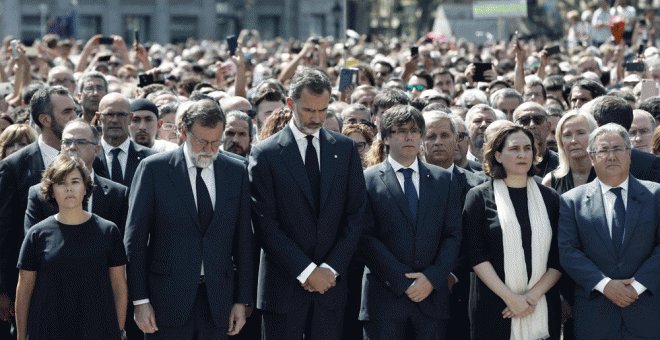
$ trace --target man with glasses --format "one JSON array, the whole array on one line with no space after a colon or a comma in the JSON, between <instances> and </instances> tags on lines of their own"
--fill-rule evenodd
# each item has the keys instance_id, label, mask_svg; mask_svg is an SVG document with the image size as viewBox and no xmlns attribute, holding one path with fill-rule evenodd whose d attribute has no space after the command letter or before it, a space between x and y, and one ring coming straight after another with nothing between
<instances>
[{"instance_id":1,"label":"man with glasses","mask_svg":"<svg viewBox=\"0 0 660 340\"><path fill-rule=\"evenodd\" d=\"M56 66L49 71L47 80L48 86L54 86L59 85L64 87L68 90L71 95L74 95L76 90L76 83L72 71L67 68L63 66Z\"/></svg>"},{"instance_id":2,"label":"man with glasses","mask_svg":"<svg viewBox=\"0 0 660 340\"><path fill-rule=\"evenodd\" d=\"M33 95L30 105L30 111L33 121L42 130L38 140L0 161L0 228L0 318L9 322L9 311L14 297L18 274L16 265L23 238L23 225L29 188L41 181L42 173L54 160L58 155L61 144L62 132L66 123L76 118L74 101L67 89L61 86L42 88ZM0 338L10 339L8 323L0 325Z\"/></svg>"},{"instance_id":3,"label":"man with glasses","mask_svg":"<svg viewBox=\"0 0 660 340\"><path fill-rule=\"evenodd\" d=\"M643 110L635 109L633 111L634 117L629 133L631 139L632 147L638 150L650 153L652 153L652 149L653 143L652 143L655 126L655 119L651 114Z\"/></svg>"},{"instance_id":4,"label":"man with glasses","mask_svg":"<svg viewBox=\"0 0 660 340\"><path fill-rule=\"evenodd\" d=\"M132 141L129 137L129 124L132 118L130 102L122 95L117 93L112 93L105 96L99 104L99 108L96 117L101 126L102 130L101 151L94 162L93 167L96 174L110 179L125 186L130 187L136 170L139 163L145 158L156 153L155 151L137 144Z\"/></svg>"},{"instance_id":5,"label":"man with glasses","mask_svg":"<svg viewBox=\"0 0 660 340\"><path fill-rule=\"evenodd\" d=\"M425 119L415 107L399 105L389 109L382 115L381 134L388 155L385 161L365 171L368 204L366 220L369 227L361 238L358 250L370 271L363 280L363 295L360 319L366 322L364 326L365 333L369 339L445 339L450 313L448 297L454 282L453 277L448 280L457 260L461 242L461 199L456 183L452 183L452 173L440 167L422 162L418 157L422 140L425 135ZM446 150L445 155L451 159L453 150Z\"/></svg>"},{"instance_id":6,"label":"man with glasses","mask_svg":"<svg viewBox=\"0 0 660 340\"><path fill-rule=\"evenodd\" d=\"M173 103L168 103L158 106L159 112L159 121L160 127L158 131L158 139L178 144L178 133L176 123L176 115L179 104L178 102L171 102Z\"/></svg>"},{"instance_id":7,"label":"man with glasses","mask_svg":"<svg viewBox=\"0 0 660 340\"><path fill-rule=\"evenodd\" d=\"M148 339L171 340L224 339L239 333L246 321L246 307L253 305L253 236L250 221L250 192L248 174L245 163L219 152L225 125L225 116L214 100L202 99L191 104L183 113L181 131L184 145L176 150L156 155L141 162L136 174L129 200L130 208L124 239L128 261L127 272L129 295L135 308L134 319Z\"/></svg>"},{"instance_id":8,"label":"man with glasses","mask_svg":"<svg viewBox=\"0 0 660 340\"><path fill-rule=\"evenodd\" d=\"M468 160L467 155L469 148L471 142L469 133L465 121L458 116L452 116L452 119L456 125L457 129L456 135L457 141L457 146L454 153L454 162L457 166L471 172L481 171L476 168L472 168L472 163L476 163L476 162Z\"/></svg>"},{"instance_id":9,"label":"man with glasses","mask_svg":"<svg viewBox=\"0 0 660 340\"><path fill-rule=\"evenodd\" d=\"M580 339L660 339L660 301L657 297L660 287L660 247L658 240L660 227L660 184L639 180L632 174L631 153L631 144L626 128L614 123L608 123L594 130L589 137L588 151L597 176L596 180L576 188L561 197L558 233L559 258L562 266L575 282L575 304L572 312L575 319L575 338Z\"/></svg>"},{"instance_id":10,"label":"man with glasses","mask_svg":"<svg viewBox=\"0 0 660 340\"><path fill-rule=\"evenodd\" d=\"M82 118L90 122L98 111L99 109L99 104L101 100L107 93L108 83L104 75L99 72L89 72L82 75L78 82L78 100L82 108Z\"/></svg>"},{"instance_id":11,"label":"man with glasses","mask_svg":"<svg viewBox=\"0 0 660 340\"><path fill-rule=\"evenodd\" d=\"M538 155L543 159L535 164L539 171L538 175L542 178L548 173L557 168L559 164L559 159L557 153L547 148L547 139L550 129L550 123L547 118L547 112L545 108L536 102L526 102L521 105L514 111L513 118L514 122L528 128L532 131L538 150Z\"/></svg>"}]
</instances>

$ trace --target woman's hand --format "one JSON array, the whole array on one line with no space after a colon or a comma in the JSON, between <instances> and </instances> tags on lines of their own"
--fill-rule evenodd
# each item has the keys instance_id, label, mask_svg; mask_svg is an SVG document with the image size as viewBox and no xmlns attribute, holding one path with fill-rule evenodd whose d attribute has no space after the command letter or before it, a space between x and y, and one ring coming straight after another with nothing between
<instances>
[{"instance_id":1,"label":"woman's hand","mask_svg":"<svg viewBox=\"0 0 660 340\"><path fill-rule=\"evenodd\" d=\"M503 318L523 318L529 315L534 312L534 309L537 303L530 296L526 295L514 295L506 301L507 307L502 312Z\"/></svg>"}]
</instances>

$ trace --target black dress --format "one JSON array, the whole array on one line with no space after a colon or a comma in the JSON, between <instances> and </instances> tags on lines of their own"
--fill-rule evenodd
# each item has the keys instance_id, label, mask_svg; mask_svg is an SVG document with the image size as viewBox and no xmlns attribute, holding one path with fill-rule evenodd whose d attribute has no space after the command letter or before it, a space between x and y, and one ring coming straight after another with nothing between
<instances>
[{"instance_id":1,"label":"black dress","mask_svg":"<svg viewBox=\"0 0 660 340\"><path fill-rule=\"evenodd\" d=\"M564 176L559 178L555 177L555 171L551 171L551 180L550 187L554 189L560 195L561 195L569 191L575 187L572 174L572 170L568 170L570 171ZM592 167L588 176L587 183L593 181L597 176L593 167Z\"/></svg>"},{"instance_id":2,"label":"black dress","mask_svg":"<svg viewBox=\"0 0 660 340\"><path fill-rule=\"evenodd\" d=\"M495 271L501 280L505 282L503 238L495 203L493 184L492 179L474 188L468 193L463 213L463 229L468 242L468 250L470 257L470 265L474 266L487 261L491 263ZM511 319L503 319L501 312L507 307L502 299L493 292L476 276L476 296L471 297L475 301L471 317L474 334L473 339L477 340L486 339L491 340L496 339L509 340L511 332ZM529 220L526 188L509 188L509 192L521 229L521 235L528 277L531 277L531 244L532 230ZM557 237L557 231L559 207L559 196L554 190L538 184L543 199L549 216L552 235L547 267L561 271L558 254ZM560 339L561 308L558 288L554 285L546 294L548 309L548 325L551 339Z\"/></svg>"},{"instance_id":3,"label":"black dress","mask_svg":"<svg viewBox=\"0 0 660 340\"><path fill-rule=\"evenodd\" d=\"M19 269L37 272L35 286L31 297L27 325L27 335L29 339L77 340L100 339L111 339L116 340L121 338L109 272L109 268L126 264L126 257L120 231L112 222L103 219L93 214L88 221L78 225L68 225L60 223L52 216L32 227L25 238L20 253L18 265Z\"/></svg>"}]
</instances>

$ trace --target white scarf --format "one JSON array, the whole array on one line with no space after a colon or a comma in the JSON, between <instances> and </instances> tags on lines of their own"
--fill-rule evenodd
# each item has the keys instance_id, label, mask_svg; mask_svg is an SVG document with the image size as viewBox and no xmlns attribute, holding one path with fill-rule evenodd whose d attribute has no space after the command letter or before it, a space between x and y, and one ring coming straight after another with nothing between
<instances>
[{"instance_id":1,"label":"white scarf","mask_svg":"<svg viewBox=\"0 0 660 340\"><path fill-rule=\"evenodd\" d=\"M520 225L517 220L515 211L506 185L502 179L493 181L495 201L498 212L498 216L502 231L503 237L505 284L514 294L524 294L536 284L547 271L547 260L550 247L552 232L546 208L538 186L532 178L527 179L527 188L528 208L532 234L531 240L532 262L532 272L531 279L527 283L527 271L522 243ZM549 337L547 302L544 294L538 301L533 313L524 318L512 318L511 323L511 340L525 340L544 339Z\"/></svg>"}]
</instances>

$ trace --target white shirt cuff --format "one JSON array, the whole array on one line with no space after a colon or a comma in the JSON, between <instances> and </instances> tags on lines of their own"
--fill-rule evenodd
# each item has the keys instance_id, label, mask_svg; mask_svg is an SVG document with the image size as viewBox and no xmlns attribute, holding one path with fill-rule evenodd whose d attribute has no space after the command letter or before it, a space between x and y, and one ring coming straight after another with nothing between
<instances>
[{"instance_id":1,"label":"white shirt cuff","mask_svg":"<svg viewBox=\"0 0 660 340\"><path fill-rule=\"evenodd\" d=\"M452 272L450 272L450 275L454 277L455 281L456 284L457 282L458 284L459 280L456 275Z\"/></svg>"},{"instance_id":2,"label":"white shirt cuff","mask_svg":"<svg viewBox=\"0 0 660 340\"><path fill-rule=\"evenodd\" d=\"M600 292L604 294L604 289L606 286L611 280L611 278L607 277L605 278L603 278L594 288L594 290L598 290Z\"/></svg>"},{"instance_id":3,"label":"white shirt cuff","mask_svg":"<svg viewBox=\"0 0 660 340\"><path fill-rule=\"evenodd\" d=\"M316 269L317 265L316 264L312 262L297 278L301 283L302 284L303 284L308 280L306 279L310 276L314 269Z\"/></svg>"},{"instance_id":4,"label":"white shirt cuff","mask_svg":"<svg viewBox=\"0 0 660 340\"><path fill-rule=\"evenodd\" d=\"M141 299L143 300L139 300L133 301L133 305L135 306L148 303L151 301L148 299Z\"/></svg>"},{"instance_id":5,"label":"white shirt cuff","mask_svg":"<svg viewBox=\"0 0 660 340\"><path fill-rule=\"evenodd\" d=\"M648 289L643 285L637 281L636 280L631 284L636 291L638 296L640 295Z\"/></svg>"},{"instance_id":6,"label":"white shirt cuff","mask_svg":"<svg viewBox=\"0 0 660 340\"><path fill-rule=\"evenodd\" d=\"M333 272L335 280L339 275L332 267L325 263L322 263L320 267L329 269Z\"/></svg>"}]
</instances>

